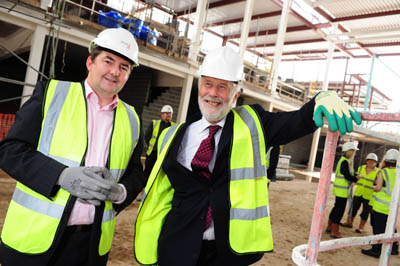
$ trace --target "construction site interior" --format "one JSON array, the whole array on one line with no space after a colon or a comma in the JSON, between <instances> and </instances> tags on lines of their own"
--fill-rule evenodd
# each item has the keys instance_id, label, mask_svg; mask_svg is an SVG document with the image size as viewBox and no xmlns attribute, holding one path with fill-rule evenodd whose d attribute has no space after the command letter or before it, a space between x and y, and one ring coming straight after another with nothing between
<instances>
[{"instance_id":1,"label":"construction site interior","mask_svg":"<svg viewBox=\"0 0 400 266\"><path fill-rule=\"evenodd\" d=\"M228 0L141 0L0 0L0 140L6 136L20 107L31 95L37 81L52 79L80 81L88 75L85 64L89 43L102 29L122 27L128 29L135 37L139 46L139 67L135 67L119 97L136 108L145 129L153 119L159 119L161 106L168 104L174 108L173 121L182 122L191 115L199 111L197 102L198 80L197 70L208 50L214 47L227 45L240 52L245 61L245 79L241 82L242 94L237 101L237 105L258 103L271 112L296 110L322 90L335 91L345 102L364 113L394 113L393 104L400 96L394 92L400 80L400 74L384 63L386 58L400 58L400 1L396 0ZM283 146L278 171L283 179L271 185L272 224L277 249L255 265L294 265L289 256L294 247L307 242L328 129L326 125L322 130ZM373 151L380 159L389 148L399 149L400 137L399 120L393 121L366 121L352 133L339 137L335 163L339 159L341 145L347 141L357 141L359 150L353 162L356 166L363 164L366 155ZM138 203L135 202L117 224L115 239L109 265L137 265L132 254L132 238ZM376 265L378 261L361 255L358 248L320 253L319 261L322 265ZM306 80L283 76L282 68L303 68L302 62L321 62L321 69L308 69L307 72L319 72L321 79ZM0 228L3 222L15 181L0 170ZM374 64L378 64L394 78L391 90L381 88L373 83ZM361 58L368 62L369 72L358 72L349 67ZM340 79L334 80L330 78L335 60L341 62ZM285 221L285 211L293 212L292 221ZM396 256L389 265L400 265L400 257ZM329 196L327 206L333 205L333 196ZM350 236L355 236L349 231L343 231ZM127 231L117 231L125 226ZM366 233L373 233L370 227Z\"/></svg>"}]
</instances>

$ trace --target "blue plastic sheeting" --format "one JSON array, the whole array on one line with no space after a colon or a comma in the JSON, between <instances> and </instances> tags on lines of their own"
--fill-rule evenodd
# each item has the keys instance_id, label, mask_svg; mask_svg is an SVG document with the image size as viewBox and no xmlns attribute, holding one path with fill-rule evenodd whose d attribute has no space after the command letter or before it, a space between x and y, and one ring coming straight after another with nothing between
<instances>
[{"instance_id":1,"label":"blue plastic sheeting","mask_svg":"<svg viewBox=\"0 0 400 266\"><path fill-rule=\"evenodd\" d=\"M122 23L124 22L124 17L119 14L118 12L114 11L104 12L100 10L99 13L98 19L98 23L103 26L110 28L118 28L122 27Z\"/></svg>"},{"instance_id":2,"label":"blue plastic sheeting","mask_svg":"<svg viewBox=\"0 0 400 266\"><path fill-rule=\"evenodd\" d=\"M124 28L128 29L134 36L135 38L140 39L140 33L142 29L143 25L143 21L139 19L135 19L131 18L130 19L126 18L124 20Z\"/></svg>"},{"instance_id":3,"label":"blue plastic sheeting","mask_svg":"<svg viewBox=\"0 0 400 266\"><path fill-rule=\"evenodd\" d=\"M98 23L103 26L110 28L118 28L122 27L129 30L133 34L136 39L140 39L144 41L148 42L156 46L157 44L157 38L161 36L160 32L153 31L148 27L143 25L143 21L139 19L129 18L124 17L115 11L104 12L100 10L98 18Z\"/></svg>"},{"instance_id":4,"label":"blue plastic sheeting","mask_svg":"<svg viewBox=\"0 0 400 266\"><path fill-rule=\"evenodd\" d=\"M145 26L143 26L141 31L140 34L140 39L148 42L156 46L157 44L157 38L160 37L160 33L158 32L153 31L147 27Z\"/></svg>"}]
</instances>

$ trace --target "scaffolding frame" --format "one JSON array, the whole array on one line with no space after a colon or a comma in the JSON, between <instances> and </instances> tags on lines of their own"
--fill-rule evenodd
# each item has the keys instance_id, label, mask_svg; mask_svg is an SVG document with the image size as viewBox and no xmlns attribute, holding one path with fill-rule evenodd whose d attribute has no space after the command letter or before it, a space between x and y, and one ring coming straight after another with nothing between
<instances>
[{"instance_id":1,"label":"scaffolding frame","mask_svg":"<svg viewBox=\"0 0 400 266\"><path fill-rule=\"evenodd\" d=\"M394 233L396 224L400 197L400 171L396 171L396 179L392 193L392 198L385 233L377 235L361 237L351 237L320 242L324 226L324 220L327 198L329 190L334 161L339 134L338 132L333 132L329 130L326 139L321 171L311 227L308 244L301 245L296 247L292 250L292 259L297 265L306 266L314 266L319 265L317 262L318 253L322 251L332 250L346 247L373 244L383 244L380 259L379 266L388 266L391 253L392 242L400 240L400 233ZM400 115L396 113L365 112L360 114L364 121L383 121L400 122ZM392 138L378 133L379 137L400 144L400 140ZM397 160L396 169L400 169L400 155Z\"/></svg>"}]
</instances>

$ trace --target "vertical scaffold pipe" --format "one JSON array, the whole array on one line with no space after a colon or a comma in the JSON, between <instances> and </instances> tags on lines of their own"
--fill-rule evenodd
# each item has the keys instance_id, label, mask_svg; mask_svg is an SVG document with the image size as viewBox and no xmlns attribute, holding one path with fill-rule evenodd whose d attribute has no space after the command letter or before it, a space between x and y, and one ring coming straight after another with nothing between
<instances>
[{"instance_id":1,"label":"vertical scaffold pipe","mask_svg":"<svg viewBox=\"0 0 400 266\"><path fill-rule=\"evenodd\" d=\"M328 132L325 143L322 165L316 200L314 207L314 211L313 215L311 228L309 237L308 246L306 253L306 265L312 266L316 265L320 243L322 233L324 224L324 218L327 200L333 167L337 144L339 133L328 130Z\"/></svg>"}]
</instances>

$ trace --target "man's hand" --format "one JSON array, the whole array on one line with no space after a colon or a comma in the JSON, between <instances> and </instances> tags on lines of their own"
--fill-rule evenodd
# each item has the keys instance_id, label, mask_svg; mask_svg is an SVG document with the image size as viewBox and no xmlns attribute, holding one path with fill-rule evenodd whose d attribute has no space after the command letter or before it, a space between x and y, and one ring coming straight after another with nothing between
<instances>
[{"instance_id":1,"label":"man's hand","mask_svg":"<svg viewBox=\"0 0 400 266\"><path fill-rule=\"evenodd\" d=\"M64 169L61 173L57 183L64 189L71 193L71 195L75 196L83 200L88 201L98 206L100 202L96 201L97 200L103 201L106 200L108 194L110 194L112 185L109 181L105 180L99 175L97 173L102 171L103 167L70 167Z\"/></svg>"},{"instance_id":2,"label":"man's hand","mask_svg":"<svg viewBox=\"0 0 400 266\"><path fill-rule=\"evenodd\" d=\"M335 91L325 91L320 93L316 96L315 103L314 114L313 118L316 126L321 127L324 125L323 116L327 119L330 130L334 132L338 130L342 134L349 133L353 131L353 120L356 124L360 125L362 121L361 118L354 108L353 108L347 104L341 99L338 96Z\"/></svg>"},{"instance_id":3,"label":"man's hand","mask_svg":"<svg viewBox=\"0 0 400 266\"><path fill-rule=\"evenodd\" d=\"M105 199L105 201L116 202L118 202L122 200L124 196L124 188L121 187L123 186L115 182L115 179L107 168L103 167L102 167L100 172L99 173L100 175L101 173L103 177L105 182L106 182L110 185L110 189L105 195L104 193Z\"/></svg>"}]
</instances>

